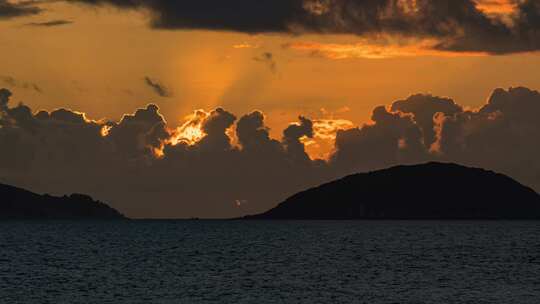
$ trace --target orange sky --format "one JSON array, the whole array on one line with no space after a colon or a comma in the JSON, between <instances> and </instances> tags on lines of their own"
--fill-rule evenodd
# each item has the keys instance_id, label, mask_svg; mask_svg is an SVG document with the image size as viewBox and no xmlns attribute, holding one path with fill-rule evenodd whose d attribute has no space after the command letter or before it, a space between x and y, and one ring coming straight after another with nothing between
<instances>
[{"instance_id":1,"label":"orange sky","mask_svg":"<svg viewBox=\"0 0 540 304\"><path fill-rule=\"evenodd\" d=\"M0 87L9 87L15 94L13 99L26 103L36 110L65 107L85 112L92 119L107 118L117 120L124 114L152 102L157 104L170 125L183 125L185 117L197 109L210 110L220 105L239 116L257 108L265 113L273 136L279 137L282 129L301 114L317 120L342 119L357 125L369 121L370 111L377 105L386 104L419 92L452 97L459 103L472 107L481 106L493 88L521 85L536 89L540 88L537 68L540 58L536 53L499 56L490 56L480 53L457 54L429 50L433 41L425 40L389 46L351 35L252 35L226 32L154 30L148 27L145 13L112 9L90 9L68 4L54 2L42 5L46 12L38 15L0 21L0 82L8 76L19 84L3 82ZM478 3L481 9L494 13L508 13L512 11L511 1L486 1ZM157 81L170 89L171 97L160 97L144 82L145 76ZM59 19L71 20L73 24L54 27L33 27L24 24ZM331 148L322 141L318 144L309 143L312 155L322 156ZM33 89L24 83L37 85L41 91ZM397 37L378 37L387 41ZM270 59L264 57L266 53L272 54Z\"/></svg>"},{"instance_id":2,"label":"orange sky","mask_svg":"<svg viewBox=\"0 0 540 304\"><path fill-rule=\"evenodd\" d=\"M509 0L477 0L477 7L480 9L489 13L502 13L504 14L513 12L515 8L515 1Z\"/></svg>"}]
</instances>

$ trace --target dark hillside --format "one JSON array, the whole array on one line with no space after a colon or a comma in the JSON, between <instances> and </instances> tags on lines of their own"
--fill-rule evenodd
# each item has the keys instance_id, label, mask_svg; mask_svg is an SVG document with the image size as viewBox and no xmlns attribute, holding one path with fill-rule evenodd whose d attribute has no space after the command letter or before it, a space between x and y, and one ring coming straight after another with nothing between
<instances>
[{"instance_id":1,"label":"dark hillside","mask_svg":"<svg viewBox=\"0 0 540 304\"><path fill-rule=\"evenodd\" d=\"M428 163L423 165L400 166L373 172L352 175L294 195L276 207L262 214L246 217L248 219L540 219L540 196L533 190L520 184L507 176L489 171L452 164L436 163Z\"/></svg>"}]
</instances>

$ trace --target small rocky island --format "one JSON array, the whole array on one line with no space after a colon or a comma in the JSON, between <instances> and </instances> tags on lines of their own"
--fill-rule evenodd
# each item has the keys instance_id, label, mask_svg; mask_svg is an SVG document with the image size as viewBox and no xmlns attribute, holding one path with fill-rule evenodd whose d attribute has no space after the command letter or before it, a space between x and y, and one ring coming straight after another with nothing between
<instances>
[{"instance_id":1,"label":"small rocky island","mask_svg":"<svg viewBox=\"0 0 540 304\"><path fill-rule=\"evenodd\" d=\"M116 210L101 202L95 201L87 195L73 194L69 196L57 197L46 195L41 195L18 188L6 185L0 184L0 220L13 219L102 219L106 220L121 219L126 219L123 215Z\"/></svg>"},{"instance_id":2,"label":"small rocky island","mask_svg":"<svg viewBox=\"0 0 540 304\"><path fill-rule=\"evenodd\" d=\"M419 165L399 166L374 172L351 175L346 177L294 195L274 208L262 214L246 217L246 219L303 219L316 220L377 219L540 219L540 196L533 190L504 175L481 169L464 167L456 164L429 163Z\"/></svg>"}]
</instances>

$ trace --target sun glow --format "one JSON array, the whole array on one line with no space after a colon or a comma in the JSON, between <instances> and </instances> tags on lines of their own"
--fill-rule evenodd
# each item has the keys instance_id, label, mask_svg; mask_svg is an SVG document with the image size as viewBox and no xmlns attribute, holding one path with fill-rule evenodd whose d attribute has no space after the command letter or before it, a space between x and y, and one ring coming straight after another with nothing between
<instances>
[{"instance_id":1,"label":"sun glow","mask_svg":"<svg viewBox=\"0 0 540 304\"><path fill-rule=\"evenodd\" d=\"M162 146L157 148L155 147L151 147L154 157L159 158L163 158L165 154L164 153L164 147L162 144Z\"/></svg>"},{"instance_id":2,"label":"sun glow","mask_svg":"<svg viewBox=\"0 0 540 304\"><path fill-rule=\"evenodd\" d=\"M186 122L175 130L172 137L169 139L169 143L173 145L177 145L181 143L184 143L189 145L193 145L200 141L206 134L202 129L204 121L209 117L210 113L203 110L196 110L193 114L189 115L185 118Z\"/></svg>"},{"instance_id":3,"label":"sun glow","mask_svg":"<svg viewBox=\"0 0 540 304\"><path fill-rule=\"evenodd\" d=\"M476 5L477 9L486 13L487 14L510 14L516 11L517 6L517 2L512 0L477 0Z\"/></svg>"},{"instance_id":4,"label":"sun glow","mask_svg":"<svg viewBox=\"0 0 540 304\"><path fill-rule=\"evenodd\" d=\"M343 130L352 128L355 126L351 121L343 119L320 119L313 121L313 128L314 134L313 138L303 137L302 136L301 141L304 145L307 153L313 159L329 159L334 149L334 143L338 130Z\"/></svg>"},{"instance_id":5,"label":"sun glow","mask_svg":"<svg viewBox=\"0 0 540 304\"><path fill-rule=\"evenodd\" d=\"M102 137L107 137L109 134L112 128L112 126L106 125L104 125L101 129L101 131L100 132Z\"/></svg>"},{"instance_id":6,"label":"sun glow","mask_svg":"<svg viewBox=\"0 0 540 304\"><path fill-rule=\"evenodd\" d=\"M207 134L203 131L203 127L204 121L211 114L202 110L198 110L191 114L185 117L185 121L182 125L175 129L169 131L171 135L168 139L162 141L160 147L151 147L153 155L157 158L163 158L165 155L165 146L167 145L176 146L182 144L192 146L199 142Z\"/></svg>"}]
</instances>

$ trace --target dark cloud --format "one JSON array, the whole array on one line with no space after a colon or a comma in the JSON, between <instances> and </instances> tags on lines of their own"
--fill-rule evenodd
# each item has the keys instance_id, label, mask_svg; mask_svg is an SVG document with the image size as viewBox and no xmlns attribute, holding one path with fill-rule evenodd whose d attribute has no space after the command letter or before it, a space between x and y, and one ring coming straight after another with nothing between
<instances>
[{"instance_id":1,"label":"dark cloud","mask_svg":"<svg viewBox=\"0 0 540 304\"><path fill-rule=\"evenodd\" d=\"M337 132L336 149L330 163L339 172L353 172L370 170L405 163L414 163L432 160L442 160L491 169L507 174L540 191L540 158L540 145L536 139L540 134L540 124L538 120L540 113L540 93L520 87L507 90L497 89L493 92L486 105L476 110L465 110L451 99L425 95L414 95L405 100L394 102L389 112L385 107L376 108L372 117L373 123L360 128Z\"/></svg>"},{"instance_id":2,"label":"dark cloud","mask_svg":"<svg viewBox=\"0 0 540 304\"><path fill-rule=\"evenodd\" d=\"M430 95L416 94L418 95L413 95L406 99L394 102L391 107L391 111L396 112L408 113L413 114L413 119L421 129L423 136L423 142L426 147L430 147L435 141L434 121L433 118L436 113L443 113L446 115L452 115L463 111L462 107L456 104L452 99L436 97Z\"/></svg>"},{"instance_id":3,"label":"dark cloud","mask_svg":"<svg viewBox=\"0 0 540 304\"><path fill-rule=\"evenodd\" d=\"M451 99L419 94L373 110L371 122L362 126L337 132L334 151L328 161L310 159L303 144L317 132L313 120L301 117L285 129L280 140L271 138L263 112L257 111L238 117L221 107L209 112L197 111L186 124L177 128L167 123L156 105L151 104L123 117L119 122L95 121L78 112L68 109L34 112L24 104L10 105L11 92L0 88L0 182L13 184L41 192L60 194L71 192L88 193L111 204L133 217L230 217L264 211L293 193L352 172L368 171L399 164L424 162L430 160L450 161L495 170L509 175L540 191L540 145L538 141L540 133L540 93L525 88L495 89L486 105L476 110L466 110Z\"/></svg>"},{"instance_id":4,"label":"dark cloud","mask_svg":"<svg viewBox=\"0 0 540 304\"><path fill-rule=\"evenodd\" d=\"M408 38L422 38L437 39L435 49L460 52L486 52L496 54L539 50L540 44L540 4L535 0L526 0L518 1L517 12L505 19L479 10L474 0L422 0L414 1L392 0L262 0L258 1L244 0L225 1L219 0L184 1L148 0L72 0L76 2L97 5L113 5L121 8L146 9L153 13L152 25L157 28L174 29L200 29L234 31L249 33L260 33L271 32L297 34L309 33L332 34L353 34L365 36L376 35L383 33L401 36Z\"/></svg>"},{"instance_id":5,"label":"dark cloud","mask_svg":"<svg viewBox=\"0 0 540 304\"><path fill-rule=\"evenodd\" d=\"M427 152L425 147L422 143L422 134L420 128L414 121L412 116L397 112L390 112L383 106L379 106L373 112L372 117L373 123L365 125L363 127L340 131L338 131L336 139L336 151L332 157L331 162L338 170L349 173L383 168L388 167L394 164L419 162L427 157Z\"/></svg>"},{"instance_id":6,"label":"dark cloud","mask_svg":"<svg viewBox=\"0 0 540 304\"><path fill-rule=\"evenodd\" d=\"M145 84L151 88L156 94L162 97L171 97L172 95L171 91L164 85L155 80L154 80L147 76L147 77L144 78Z\"/></svg>"},{"instance_id":7,"label":"dark cloud","mask_svg":"<svg viewBox=\"0 0 540 304\"><path fill-rule=\"evenodd\" d=\"M60 178L54 174L72 170L80 170L79 175L65 176L67 178L84 180L83 176L84 168L93 166L100 163L99 159L103 148L100 136L101 126L96 122L86 120L83 114L64 109L60 109L50 112L42 111L34 115L30 108L22 104L12 107L7 104L0 116L0 141L3 147L0 153L0 167L4 168L2 178L7 175L19 182L23 180L31 184L40 183L39 179L44 178L54 182ZM2 95L9 98L9 94L3 91ZM94 180L96 176L88 176L90 180ZM45 177L47 171L49 176Z\"/></svg>"},{"instance_id":8,"label":"dark cloud","mask_svg":"<svg viewBox=\"0 0 540 304\"><path fill-rule=\"evenodd\" d=\"M1 76L0 74L0 81L4 83L6 85L12 88L19 88L32 90L39 93L42 93L43 91L40 86L39 86L35 83L31 82L23 81L18 80L11 76Z\"/></svg>"},{"instance_id":9,"label":"dark cloud","mask_svg":"<svg viewBox=\"0 0 540 304\"><path fill-rule=\"evenodd\" d=\"M263 113L259 111L255 111L242 117L238 122L236 128L236 132L239 142L243 148L244 151L251 153L264 153L269 152L273 154L278 154L284 150L279 141L270 138L269 128L264 125L264 120L265 118Z\"/></svg>"},{"instance_id":10,"label":"dark cloud","mask_svg":"<svg viewBox=\"0 0 540 304\"><path fill-rule=\"evenodd\" d=\"M1 89L0 90L0 110L3 112L7 110L8 109L7 106L10 98L12 94L10 91L4 88L3 88Z\"/></svg>"},{"instance_id":11,"label":"dark cloud","mask_svg":"<svg viewBox=\"0 0 540 304\"><path fill-rule=\"evenodd\" d=\"M150 104L144 109L139 109L133 114L124 115L120 122L116 124L109 124L108 138L112 140L115 149L118 154L125 158L135 160L142 158L147 158L152 157L154 150L160 148L162 141L170 136L166 128L166 123L164 118L159 113L159 109L155 104Z\"/></svg>"},{"instance_id":12,"label":"dark cloud","mask_svg":"<svg viewBox=\"0 0 540 304\"><path fill-rule=\"evenodd\" d=\"M17 3L12 2L5 0L0 0L0 20L9 18L33 15L40 13L41 9L34 5L36 1L24 1Z\"/></svg>"},{"instance_id":13,"label":"dark cloud","mask_svg":"<svg viewBox=\"0 0 540 304\"><path fill-rule=\"evenodd\" d=\"M444 159L449 159L468 164L494 169L511 175L539 190L540 186L540 161L537 156L540 155L540 144L538 140L540 133L540 122L538 118L540 114L540 94L536 91L518 87L507 90L499 89L495 90L489 99L487 104L477 111L466 111L450 115L437 115L436 120L437 141L435 146Z\"/></svg>"},{"instance_id":14,"label":"dark cloud","mask_svg":"<svg viewBox=\"0 0 540 304\"><path fill-rule=\"evenodd\" d=\"M231 149L230 139L226 132L233 124L236 120L236 117L232 114L220 108L218 108L210 113L202 125L202 131L206 134L197 145L198 148L208 151L226 151Z\"/></svg>"},{"instance_id":15,"label":"dark cloud","mask_svg":"<svg viewBox=\"0 0 540 304\"><path fill-rule=\"evenodd\" d=\"M251 113L244 116L238 121L237 126L237 133L240 144L246 148L253 149L257 149L259 143L266 142L270 142L270 137L268 128L264 126L264 114L259 111L255 111Z\"/></svg>"},{"instance_id":16,"label":"dark cloud","mask_svg":"<svg viewBox=\"0 0 540 304\"><path fill-rule=\"evenodd\" d=\"M52 21L39 22L35 22L27 23L26 26L41 27L52 27L68 25L73 24L73 21L67 20L50 20Z\"/></svg>"},{"instance_id":17,"label":"dark cloud","mask_svg":"<svg viewBox=\"0 0 540 304\"><path fill-rule=\"evenodd\" d=\"M95 5L113 5L120 8L135 9L149 9L153 14L152 25L157 28L174 29L196 29L227 30L251 33L272 32L286 32L290 30L288 21L293 21L296 17L306 13L301 0L262 0L258 1L244 0L223 1L215 0L189 1L149 0L73 0L71 1Z\"/></svg>"},{"instance_id":18,"label":"dark cloud","mask_svg":"<svg viewBox=\"0 0 540 304\"><path fill-rule=\"evenodd\" d=\"M313 127L313 123L310 119L300 116L298 124L292 124L284 130L283 135L283 142L285 150L291 159L295 162L309 162L310 160L305 150L304 144L301 142L301 138L305 137L309 138L313 138L314 134Z\"/></svg>"},{"instance_id":19,"label":"dark cloud","mask_svg":"<svg viewBox=\"0 0 540 304\"><path fill-rule=\"evenodd\" d=\"M158 107L152 104L125 116L118 122L94 121L73 110L63 109L34 113L25 105L9 106L11 93L7 90L0 90L0 142L3 148L0 152L0 181L30 188L37 191L60 194L67 192L81 192L93 194L134 216L147 217L226 217L263 211L279 200L299 189L322 181L322 171L316 168L320 164L309 161L298 138L311 134L311 121L305 118L288 128L281 142L270 138L262 113L257 112L241 117L236 125L236 116L219 107L207 114L201 113L194 118L194 126L199 125L204 137L192 144L171 141L175 133L160 114ZM235 125L239 146L233 145L230 136ZM239 206L236 201L251 202Z\"/></svg>"}]
</instances>

